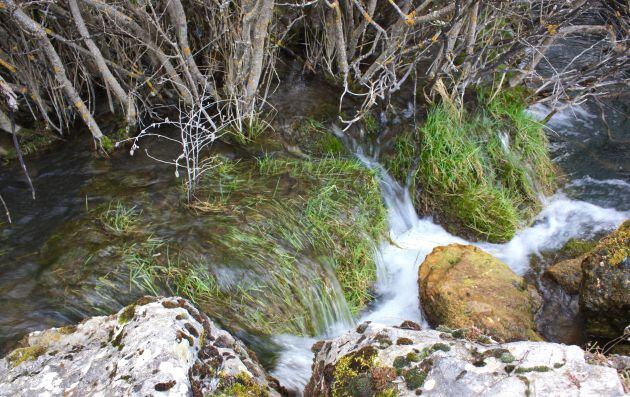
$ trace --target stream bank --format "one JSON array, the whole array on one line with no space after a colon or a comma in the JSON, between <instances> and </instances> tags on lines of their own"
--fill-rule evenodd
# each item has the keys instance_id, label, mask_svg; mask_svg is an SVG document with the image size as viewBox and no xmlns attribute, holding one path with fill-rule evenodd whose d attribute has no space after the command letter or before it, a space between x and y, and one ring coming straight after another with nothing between
<instances>
[{"instance_id":1,"label":"stream bank","mask_svg":"<svg viewBox=\"0 0 630 397\"><path fill-rule=\"evenodd\" d=\"M106 161L71 152L30 161L38 189L48 188L52 194L35 203L29 202L26 187L13 169L3 173L2 195L16 198L9 204L16 215L16 226L2 227L3 261L1 330L5 348L27 331L74 323L93 314L110 314L145 293L175 293L188 296L261 355L261 361L287 387L299 393L309 379L312 355L310 348L316 338L331 338L367 319L393 326L410 319L426 326L418 300L417 271L425 256L438 246L469 242L450 233L425 214L418 214L408 189L382 168L373 148L355 144L355 153L342 155L344 146L332 136L320 118L284 115L274 136L266 142L251 142L237 150L234 145L215 147L223 157L200 190L200 201L191 207L184 205L183 193L172 169L154 162L142 153L145 148L154 156L173 156L161 142L146 143L134 158L119 152ZM541 199L542 208L530 227L520 230L505 244L474 242L522 276L530 270L530 257L558 249L572 238L590 238L613 229L628 217L623 169L615 168L610 181L567 171L573 181L555 195ZM323 98L307 96L305 85L290 86L300 98L291 104L296 112ZM306 131L313 137L318 130L322 139L296 148L291 141L291 131ZM601 156L608 154L609 146L590 145ZM558 152L580 157L569 145ZM618 156L618 165L628 160Z\"/></svg>"}]
</instances>

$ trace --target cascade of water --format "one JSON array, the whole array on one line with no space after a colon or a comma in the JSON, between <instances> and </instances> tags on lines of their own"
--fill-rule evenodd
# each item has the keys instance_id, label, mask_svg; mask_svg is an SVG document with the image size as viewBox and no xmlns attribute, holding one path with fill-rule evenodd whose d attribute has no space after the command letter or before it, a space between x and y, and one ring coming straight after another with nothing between
<instances>
[{"instance_id":1,"label":"cascade of water","mask_svg":"<svg viewBox=\"0 0 630 397\"><path fill-rule=\"evenodd\" d=\"M571 238L589 238L602 231L614 229L630 216L630 211L621 211L569 198L561 192L543 201L544 207L531 226L521 231L510 241L504 244L471 243L449 233L429 217L421 218L416 213L408 190L391 177L377 161L375 156L365 155L375 150L367 150L353 141L345 141L347 145L366 166L377 170L383 199L388 209L390 239L381 243L376 254L377 276L376 288L379 294L377 303L357 321L361 322L367 320L392 325L400 324L403 320L411 320L426 324L422 317L417 280L418 269L423 260L435 247L456 243L476 245L502 260L517 274L522 274L528 269L530 256L538 254L542 251L559 248ZM284 335L275 337L276 342L285 347L272 374L286 387L300 392L308 380L312 361L310 347L316 339ZM349 328L346 324L336 324L317 339L335 337ZM620 184L618 180L603 183Z\"/></svg>"}]
</instances>

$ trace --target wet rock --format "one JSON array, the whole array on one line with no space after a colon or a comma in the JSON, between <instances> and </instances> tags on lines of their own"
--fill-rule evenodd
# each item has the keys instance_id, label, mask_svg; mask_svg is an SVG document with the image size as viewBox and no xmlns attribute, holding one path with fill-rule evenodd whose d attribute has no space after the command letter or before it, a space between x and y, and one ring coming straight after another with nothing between
<instances>
[{"instance_id":1,"label":"wet rock","mask_svg":"<svg viewBox=\"0 0 630 397\"><path fill-rule=\"evenodd\" d=\"M540 336L535 331L534 315L540 306L540 298L533 288L526 286L522 277L517 276L507 265L480 249L469 245L454 244L447 246L437 247L426 258L419 269L419 283L421 304L431 325L436 326L441 324L454 328L465 328L476 327L496 339L505 341L524 340L539 340Z\"/></svg>"},{"instance_id":2,"label":"wet rock","mask_svg":"<svg viewBox=\"0 0 630 397\"><path fill-rule=\"evenodd\" d=\"M586 256L582 263L582 280L580 292L580 306L586 318L587 335L597 338L613 339L623 335L625 327L629 325L630 319L630 261L628 257L630 250L630 221L626 221L619 229L600 241L595 249Z\"/></svg>"},{"instance_id":3,"label":"wet rock","mask_svg":"<svg viewBox=\"0 0 630 397\"><path fill-rule=\"evenodd\" d=\"M319 351L314 359L313 374L305 390L305 397L336 396L411 396L415 395L430 396L521 396L544 395L581 396L591 395L604 396L624 396L622 385L615 369L586 363L584 352L578 347L542 342L517 342L502 344L482 344L456 337L446 341L442 338L443 332L435 330L413 330L370 323L362 334L353 330L331 341L331 348ZM392 340L409 339L411 344L393 344L384 348L377 341L384 336Z\"/></svg>"},{"instance_id":4,"label":"wet rock","mask_svg":"<svg viewBox=\"0 0 630 397\"><path fill-rule=\"evenodd\" d=\"M116 315L91 318L74 327L55 328L31 333L22 340L22 346L0 360L0 396L93 396L97 395L128 396L202 396L214 394L235 395L237 391L251 392L255 395L279 395L271 386L261 366L240 341L221 329L183 298L156 298L142 300L119 311Z\"/></svg>"},{"instance_id":5,"label":"wet rock","mask_svg":"<svg viewBox=\"0 0 630 397\"><path fill-rule=\"evenodd\" d=\"M576 258L564 260L554 264L545 270L543 276L549 278L554 282L561 286L567 294L571 294L571 295L579 293L582 276L582 262L587 255L583 255Z\"/></svg>"}]
</instances>

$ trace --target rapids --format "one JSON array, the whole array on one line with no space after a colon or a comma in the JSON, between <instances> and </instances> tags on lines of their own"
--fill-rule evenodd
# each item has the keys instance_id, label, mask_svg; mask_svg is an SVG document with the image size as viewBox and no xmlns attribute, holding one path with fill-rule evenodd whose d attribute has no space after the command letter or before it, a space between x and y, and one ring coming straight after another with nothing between
<instances>
[{"instance_id":1,"label":"rapids","mask_svg":"<svg viewBox=\"0 0 630 397\"><path fill-rule=\"evenodd\" d=\"M580 162L580 151L571 146L571 140L565 140L555 146L556 163L572 165L572 180L562 189L552 196L543 199L544 207L531 225L517 233L512 240L504 244L472 243L449 233L429 217L419 217L414 208L408 190L388 175L376 158L365 154L376 150L366 150L354 142L345 142L366 166L377 169L380 179L382 196L388 210L390 241L383 241L377 248L377 300L352 326L368 320L394 326L405 320L411 320L427 326L420 307L417 279L418 269L424 259L435 247L455 243L472 244L478 246L502 260L517 274L522 275L529 269L530 256L546 251L560 249L570 238L588 238L618 226L630 216L627 199L630 195L630 184L622 179L595 179L574 165ZM309 379L313 354L310 349L314 341L339 335L350 328L347 324L336 324L317 338L303 338L290 335L275 336L275 341L284 348L272 373L286 387L299 394ZM548 127L552 133L571 137L577 140L583 139L586 133L591 134L596 117L581 107L567 110L554 116L550 121ZM531 110L533 114L544 116L545 109L538 107ZM607 172L595 169L590 169L598 175Z\"/></svg>"}]
</instances>

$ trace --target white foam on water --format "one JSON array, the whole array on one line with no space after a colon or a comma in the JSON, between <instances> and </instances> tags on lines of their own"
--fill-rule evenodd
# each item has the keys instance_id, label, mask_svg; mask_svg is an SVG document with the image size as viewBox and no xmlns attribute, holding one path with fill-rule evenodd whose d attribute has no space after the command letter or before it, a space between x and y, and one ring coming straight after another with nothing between
<instances>
[{"instance_id":1,"label":"white foam on water","mask_svg":"<svg viewBox=\"0 0 630 397\"><path fill-rule=\"evenodd\" d=\"M357 156L369 167L376 169L380 175L382 196L387 207L390 232L390 239L381 243L376 253L377 279L375 287L379 297L371 309L358 319L357 323L368 320L395 326L405 320L416 321L426 326L419 303L418 279L418 268L428 254L436 247L455 243L476 245L503 261L516 273L521 275L528 270L530 257L543 251L559 249L571 238L587 238L615 228L630 217L630 213L602 207L582 201L570 199L561 192L544 200L544 207L532 224L519 232L508 242L503 244L471 243L449 233L429 217L418 217L407 189L402 187L374 160L365 156L358 150ZM313 355L310 348L316 339L282 335L275 338L276 342L285 347L272 374L285 386L300 393L310 376ZM331 338L350 328L338 325L334 329L317 339ZM622 180L602 180L595 183L628 184ZM578 180L572 183L583 183Z\"/></svg>"},{"instance_id":2,"label":"white foam on water","mask_svg":"<svg viewBox=\"0 0 630 397\"><path fill-rule=\"evenodd\" d=\"M630 184L626 181L619 179L610 179L602 180L593 178L588 175L582 178L574 180L567 184L566 187L583 187L591 185L602 185L618 187L619 188L630 189Z\"/></svg>"}]
</instances>

